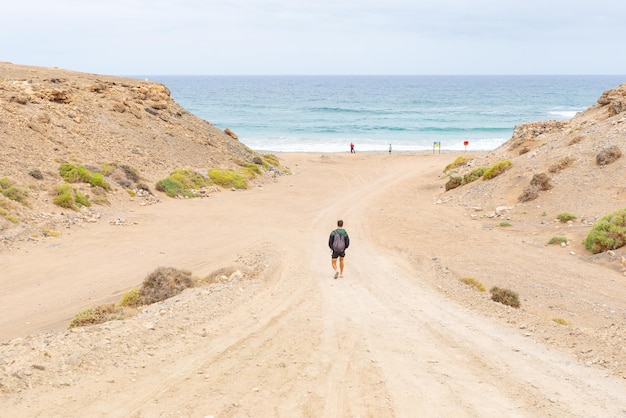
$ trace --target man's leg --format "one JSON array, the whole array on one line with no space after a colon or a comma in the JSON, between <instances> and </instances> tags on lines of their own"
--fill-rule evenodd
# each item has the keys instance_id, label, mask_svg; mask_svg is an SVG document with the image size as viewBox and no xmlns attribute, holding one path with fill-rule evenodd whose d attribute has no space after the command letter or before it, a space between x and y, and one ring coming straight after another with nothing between
<instances>
[{"instance_id":1,"label":"man's leg","mask_svg":"<svg viewBox=\"0 0 626 418\"><path fill-rule=\"evenodd\" d=\"M344 259L343 257L339 257L340 273L340 277L343 277L344 263Z\"/></svg>"},{"instance_id":2,"label":"man's leg","mask_svg":"<svg viewBox=\"0 0 626 418\"><path fill-rule=\"evenodd\" d=\"M337 258L332 258L332 261L331 261L333 269L335 272L334 278L337 279L339 273L337 269Z\"/></svg>"}]
</instances>

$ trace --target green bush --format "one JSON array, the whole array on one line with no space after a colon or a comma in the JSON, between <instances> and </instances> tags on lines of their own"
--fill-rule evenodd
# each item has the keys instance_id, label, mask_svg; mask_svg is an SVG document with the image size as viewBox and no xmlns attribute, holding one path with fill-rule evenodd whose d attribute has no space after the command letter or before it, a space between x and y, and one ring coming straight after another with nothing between
<instances>
[{"instance_id":1,"label":"green bush","mask_svg":"<svg viewBox=\"0 0 626 418\"><path fill-rule=\"evenodd\" d=\"M210 184L205 177L191 169L180 169L175 171L170 174L170 178L178 182L182 185L184 189L188 190L193 189L200 189Z\"/></svg>"},{"instance_id":2,"label":"green bush","mask_svg":"<svg viewBox=\"0 0 626 418\"><path fill-rule=\"evenodd\" d=\"M229 187L237 189L248 189L247 180L245 176L232 170L225 170L217 168L209 170L209 178L216 184L222 187Z\"/></svg>"},{"instance_id":3,"label":"green bush","mask_svg":"<svg viewBox=\"0 0 626 418\"><path fill-rule=\"evenodd\" d=\"M53 199L53 203L58 206L65 208L72 209L76 209L73 196L69 185L61 185L56 188L56 193Z\"/></svg>"},{"instance_id":4,"label":"green bush","mask_svg":"<svg viewBox=\"0 0 626 418\"><path fill-rule=\"evenodd\" d=\"M175 197L184 193L184 189L181 183L171 178L167 178L158 181L155 187L157 191L165 192L167 196L171 197Z\"/></svg>"},{"instance_id":5,"label":"green bush","mask_svg":"<svg viewBox=\"0 0 626 418\"><path fill-rule=\"evenodd\" d=\"M576 219L576 215L573 214L568 212L564 212L557 215L557 219L562 223L567 223L568 221Z\"/></svg>"},{"instance_id":6,"label":"green bush","mask_svg":"<svg viewBox=\"0 0 626 418\"><path fill-rule=\"evenodd\" d=\"M622 208L602 218L593 226L584 242L585 247L594 254L619 248L626 244L626 208Z\"/></svg>"},{"instance_id":7,"label":"green bush","mask_svg":"<svg viewBox=\"0 0 626 418\"><path fill-rule=\"evenodd\" d=\"M181 169L172 172L168 178L158 181L156 185L156 190L166 193L170 197L182 196L185 197L198 197L194 190L200 189L210 184L210 183L205 177L191 169Z\"/></svg>"},{"instance_id":8,"label":"green bush","mask_svg":"<svg viewBox=\"0 0 626 418\"><path fill-rule=\"evenodd\" d=\"M494 178L511 168L513 164L510 160L505 160L497 163L492 166L485 171L483 175L483 180L489 180Z\"/></svg>"},{"instance_id":9,"label":"green bush","mask_svg":"<svg viewBox=\"0 0 626 418\"><path fill-rule=\"evenodd\" d=\"M489 168L485 167L479 167L474 169L469 173L463 176L463 184L468 184L477 180L481 178L487 170Z\"/></svg>"},{"instance_id":10,"label":"green bush","mask_svg":"<svg viewBox=\"0 0 626 418\"><path fill-rule=\"evenodd\" d=\"M499 288L494 286L490 291L492 300L503 304L509 306L516 308L520 307L519 297L517 293L508 289Z\"/></svg>"},{"instance_id":11,"label":"green bush","mask_svg":"<svg viewBox=\"0 0 626 418\"><path fill-rule=\"evenodd\" d=\"M60 176L68 183L87 183L93 186L99 186L106 190L110 190L110 186L104 179L103 173L95 173L81 165L75 165L67 163L62 163L59 169Z\"/></svg>"},{"instance_id":12,"label":"green bush","mask_svg":"<svg viewBox=\"0 0 626 418\"><path fill-rule=\"evenodd\" d=\"M69 209L77 210L77 206L84 206L88 207L92 205L89 200L86 196L70 186L66 184L58 186L55 190L55 194L53 199L53 203L58 206Z\"/></svg>"}]
</instances>

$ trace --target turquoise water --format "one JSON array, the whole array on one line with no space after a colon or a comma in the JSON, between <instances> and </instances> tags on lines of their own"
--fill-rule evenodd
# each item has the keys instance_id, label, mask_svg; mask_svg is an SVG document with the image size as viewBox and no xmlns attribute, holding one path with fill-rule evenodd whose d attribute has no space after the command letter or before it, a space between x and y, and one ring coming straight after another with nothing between
<instances>
[{"instance_id":1,"label":"turquoise water","mask_svg":"<svg viewBox=\"0 0 626 418\"><path fill-rule=\"evenodd\" d=\"M463 150L463 141L469 141L468 150L492 150L510 138L515 125L519 123L571 118L577 112L593 105L604 91L626 82L625 76L141 76L165 84L176 101L192 113L222 129L229 128L238 134L240 141L253 149L261 151L308 152L333 152L348 151L350 142L354 143L357 151L386 150L391 143L395 150L432 150L434 142L439 142L442 149Z\"/></svg>"}]
</instances>

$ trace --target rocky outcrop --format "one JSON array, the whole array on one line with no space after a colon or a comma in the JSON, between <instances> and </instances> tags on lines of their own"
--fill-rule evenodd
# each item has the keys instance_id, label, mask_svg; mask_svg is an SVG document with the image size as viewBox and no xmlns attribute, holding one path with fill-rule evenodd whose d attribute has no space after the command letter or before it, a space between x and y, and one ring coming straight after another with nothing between
<instances>
[{"instance_id":1,"label":"rocky outcrop","mask_svg":"<svg viewBox=\"0 0 626 418\"><path fill-rule=\"evenodd\" d=\"M521 141L532 140L544 134L549 134L566 129L569 125L569 121L564 121L550 120L552 121L547 121L526 123L515 125L511 140L519 140Z\"/></svg>"},{"instance_id":2,"label":"rocky outcrop","mask_svg":"<svg viewBox=\"0 0 626 418\"><path fill-rule=\"evenodd\" d=\"M626 84L622 84L616 88L609 90L605 91L598 100L597 103L602 106L606 106L609 117L619 114L626 111Z\"/></svg>"}]
</instances>

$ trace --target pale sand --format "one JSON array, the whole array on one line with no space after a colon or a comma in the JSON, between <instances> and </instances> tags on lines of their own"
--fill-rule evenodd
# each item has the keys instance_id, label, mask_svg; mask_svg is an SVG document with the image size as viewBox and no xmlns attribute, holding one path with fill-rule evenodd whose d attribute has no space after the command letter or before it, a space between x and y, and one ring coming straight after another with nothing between
<instances>
[{"instance_id":1,"label":"pale sand","mask_svg":"<svg viewBox=\"0 0 626 418\"><path fill-rule=\"evenodd\" d=\"M444 195L442 169L461 153L280 154L293 174L242 192L223 191L205 199L184 200L164 199L162 204L143 207L131 204L93 224L0 255L0 341L48 330L64 330L75 312L89 305L118 300L123 291L136 286L159 265L191 270L198 277L228 266L257 272L257 278L225 286L220 292L191 290L150 317L150 312L127 322L66 334L0 345L0 372L10 372L21 343L38 347L25 351L24 369L35 363L47 366L19 379L32 379L47 372L51 381L0 396L0 417L9 416L217 416L411 417L416 416L623 416L626 412L626 382L598 366L586 367L575 355L583 350L603 350L591 340L551 321L555 304L582 328L593 328L602 318L584 308L606 302L623 307L623 290L614 290L604 268L535 243L518 228L510 231L495 230L493 219L472 220L467 208L439 201ZM327 240L338 219L343 219L351 240L343 279L334 280ZM460 283L461 276L477 277L488 287L496 285L520 292L523 309L516 310L490 301L488 293L479 293ZM55 342L79 338L66 352ZM598 277L591 295L587 277ZM109 224L117 218L126 219L124 227ZM68 363L70 353L83 360Z\"/></svg>"}]
</instances>

